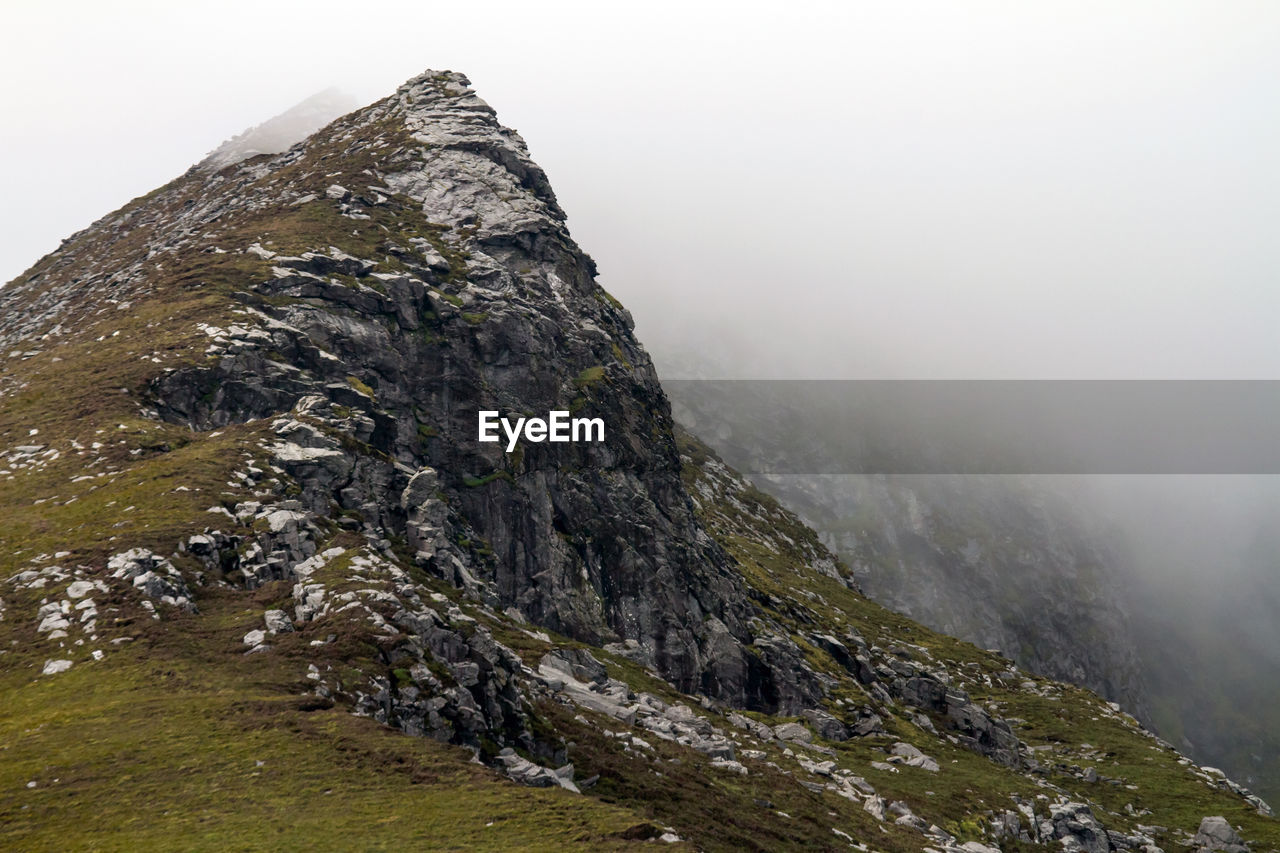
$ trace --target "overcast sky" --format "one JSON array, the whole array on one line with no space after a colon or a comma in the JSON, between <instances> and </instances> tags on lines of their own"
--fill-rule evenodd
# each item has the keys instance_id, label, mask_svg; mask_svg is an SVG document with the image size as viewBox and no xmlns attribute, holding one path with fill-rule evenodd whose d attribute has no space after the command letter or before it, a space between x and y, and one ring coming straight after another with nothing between
<instances>
[{"instance_id":1,"label":"overcast sky","mask_svg":"<svg viewBox=\"0 0 1280 853\"><path fill-rule=\"evenodd\" d=\"M0 242L0 280L9 280L77 229L180 173L224 139L333 84L371 102L426 67L462 70L548 172L579 242L600 263L602 283L633 309L642 340L671 365L680 349L698 349L755 376L1280 378L1280 5L1273 2L861 2L713 3L280 2L63 2L6 0L0 71L0 184L5 200Z\"/></svg>"}]
</instances>

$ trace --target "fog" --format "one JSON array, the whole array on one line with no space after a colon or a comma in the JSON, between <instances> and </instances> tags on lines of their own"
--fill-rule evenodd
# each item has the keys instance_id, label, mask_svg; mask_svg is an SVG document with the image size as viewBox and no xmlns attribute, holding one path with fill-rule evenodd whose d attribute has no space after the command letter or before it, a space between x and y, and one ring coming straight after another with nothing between
<instances>
[{"instance_id":1,"label":"fog","mask_svg":"<svg viewBox=\"0 0 1280 853\"><path fill-rule=\"evenodd\" d=\"M1272 3L829 3L759 4L79 2L52 4L19 1L5 10L12 41L0 59L4 79L0 185L9 199L0 241L0 280L7 280L96 217L174 177L223 140L330 85L371 101L426 67L463 70L549 173L579 241L599 261L603 283L633 310L640 335L671 374L684 347L715 356L727 376L919 378L1270 378L1280 365L1278 262L1280 213L1279 8Z\"/></svg>"}]
</instances>

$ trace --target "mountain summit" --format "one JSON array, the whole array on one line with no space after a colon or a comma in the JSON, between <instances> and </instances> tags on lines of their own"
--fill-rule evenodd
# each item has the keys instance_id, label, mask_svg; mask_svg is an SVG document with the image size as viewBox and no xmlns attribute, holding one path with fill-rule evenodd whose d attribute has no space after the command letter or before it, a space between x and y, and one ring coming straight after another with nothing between
<instances>
[{"instance_id":1,"label":"mountain summit","mask_svg":"<svg viewBox=\"0 0 1280 853\"><path fill-rule=\"evenodd\" d=\"M197 166L208 171L217 171L257 155L282 153L340 116L357 108L359 104L354 98L334 87L314 94L283 113L228 140L208 154Z\"/></svg>"},{"instance_id":2,"label":"mountain summit","mask_svg":"<svg viewBox=\"0 0 1280 853\"><path fill-rule=\"evenodd\" d=\"M658 841L700 849L988 850L1045 844L1080 849L1276 849L1280 836L1265 804L1213 770L1197 767L1092 693L1021 673L1009 660L923 628L870 602L814 533L672 423L669 404L625 309L595 282L595 265L571 239L547 177L461 74L427 71L381 101L332 122L285 152L204 164L78 233L0 292L0 513L0 671L3 841L14 848L164 848L180 837L193 848L321 849L409 844L436 849L630 849ZM606 424L602 443L480 443L476 417L485 410L527 416L562 410Z\"/></svg>"}]
</instances>

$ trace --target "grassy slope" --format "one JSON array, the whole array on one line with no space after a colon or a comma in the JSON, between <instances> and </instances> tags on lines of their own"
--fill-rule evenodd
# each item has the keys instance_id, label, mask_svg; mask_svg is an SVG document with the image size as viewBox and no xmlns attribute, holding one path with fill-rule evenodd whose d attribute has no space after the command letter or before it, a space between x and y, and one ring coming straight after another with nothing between
<instances>
[{"instance_id":1,"label":"grassy slope","mask_svg":"<svg viewBox=\"0 0 1280 853\"><path fill-rule=\"evenodd\" d=\"M339 709L298 710L300 664L286 677L275 655L241 656L238 638L252 625L236 623L252 593L201 597L201 615L152 624L142 612L123 612L111 627L140 636L136 643L109 649L104 662L89 662L83 650L57 648L35 634L32 617L41 593L5 591L0 637L0 849L236 849L320 849L383 849L410 843L417 849L629 849L655 828L631 811L563 792L523 788L469 762L470 754L429 741L405 737ZM68 552L56 562L101 570L108 554L140 545L168 554L181 538L219 523L206 509L251 496L231 478L247 459L260 457L261 425L236 426L203 435L141 417L138 404L147 381L165 369L201 363L206 339L195 324L235 322L233 294L267 272L263 263L239 254L197 254L150 264L148 297L121 310L73 311L63 336L41 346L39 356L0 362L9 390L0 401L0 450L30 443L56 449L60 455L0 477L0 579L28 567L38 555ZM337 211L324 201L293 210L265 210L222 233L220 241L245 245L258 239L278 250L297 251L333 243ZM86 233L73 244L81 264L110 269L137 254L149 228ZM145 208L176 211L200 189L189 177L129 204L121 213ZM373 222L363 233L353 232L343 246L370 256L390 229ZM58 677L36 676L47 657L73 657L77 666ZM59 276L57 256L48 256L22 276ZM436 230L408 215L407 221L452 256Z\"/></svg>"},{"instance_id":2,"label":"grassy slope","mask_svg":"<svg viewBox=\"0 0 1280 853\"><path fill-rule=\"evenodd\" d=\"M285 655L241 655L228 631L208 627L235 618L242 602L230 595L206 603L206 613L154 629L131 647L100 663L79 665L56 678L32 678L29 670L8 667L0 677L0 848L19 850L137 850L141 849L242 850L389 849L477 850L630 849L638 843L623 837L646 824L636 813L563 791L520 787L469 761L470 753L425 739L406 737L338 708L314 709L298 700L300 668Z\"/></svg>"}]
</instances>

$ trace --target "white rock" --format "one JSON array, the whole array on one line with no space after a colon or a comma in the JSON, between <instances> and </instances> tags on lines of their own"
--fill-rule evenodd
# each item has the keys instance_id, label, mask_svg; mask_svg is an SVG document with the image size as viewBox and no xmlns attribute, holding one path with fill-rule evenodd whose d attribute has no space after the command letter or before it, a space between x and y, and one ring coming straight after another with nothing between
<instances>
[{"instance_id":1,"label":"white rock","mask_svg":"<svg viewBox=\"0 0 1280 853\"><path fill-rule=\"evenodd\" d=\"M59 613L55 613L47 616L41 621L37 629L38 633L45 633L53 631L64 630L70 626L68 620Z\"/></svg>"},{"instance_id":2,"label":"white rock","mask_svg":"<svg viewBox=\"0 0 1280 853\"><path fill-rule=\"evenodd\" d=\"M978 842L970 841L960 845L961 848L968 853L1000 853L999 848L982 844Z\"/></svg>"},{"instance_id":3,"label":"white rock","mask_svg":"<svg viewBox=\"0 0 1280 853\"><path fill-rule=\"evenodd\" d=\"M713 768L724 770L737 773L741 775L748 775L748 769L738 761L720 758L713 758L710 763Z\"/></svg>"},{"instance_id":4,"label":"white rock","mask_svg":"<svg viewBox=\"0 0 1280 853\"><path fill-rule=\"evenodd\" d=\"M295 629L285 610L269 610L264 613L264 620L267 631L273 634L291 632Z\"/></svg>"},{"instance_id":5,"label":"white rock","mask_svg":"<svg viewBox=\"0 0 1280 853\"><path fill-rule=\"evenodd\" d=\"M74 663L70 660L62 659L51 659L47 660L43 668L43 674L47 675L61 673L70 669Z\"/></svg>"}]
</instances>

